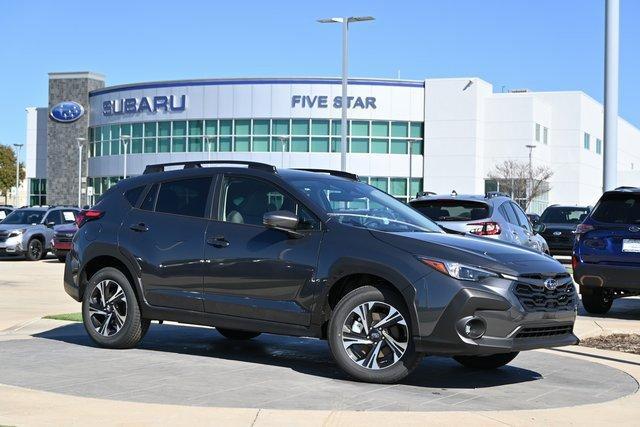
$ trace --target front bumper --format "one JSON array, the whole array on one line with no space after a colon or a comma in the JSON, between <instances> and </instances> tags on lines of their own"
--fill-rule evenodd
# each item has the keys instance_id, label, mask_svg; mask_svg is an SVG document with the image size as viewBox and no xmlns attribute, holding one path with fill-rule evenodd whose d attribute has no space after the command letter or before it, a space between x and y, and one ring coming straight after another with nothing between
<instances>
[{"instance_id":1,"label":"front bumper","mask_svg":"<svg viewBox=\"0 0 640 427\"><path fill-rule=\"evenodd\" d=\"M543 311L529 311L524 308L508 286L500 294L492 289L484 289L480 287L468 287L460 289L450 301L439 316L430 333L414 336L416 350L427 354L448 356L459 355L486 355L577 344L579 339L572 333L576 315L576 307L573 303L567 309ZM464 323L470 318L478 318L485 322L486 332L480 338L472 339L464 333Z\"/></svg>"},{"instance_id":2,"label":"front bumper","mask_svg":"<svg viewBox=\"0 0 640 427\"><path fill-rule=\"evenodd\" d=\"M14 237L12 238L7 238L3 241L0 241L0 253L5 254L22 254L24 251L21 237Z\"/></svg>"},{"instance_id":3,"label":"front bumper","mask_svg":"<svg viewBox=\"0 0 640 427\"><path fill-rule=\"evenodd\" d=\"M598 288L640 291L640 266L622 265L613 265L590 263L579 262L576 267L573 273L574 280L580 285L580 292L584 294Z\"/></svg>"}]
</instances>

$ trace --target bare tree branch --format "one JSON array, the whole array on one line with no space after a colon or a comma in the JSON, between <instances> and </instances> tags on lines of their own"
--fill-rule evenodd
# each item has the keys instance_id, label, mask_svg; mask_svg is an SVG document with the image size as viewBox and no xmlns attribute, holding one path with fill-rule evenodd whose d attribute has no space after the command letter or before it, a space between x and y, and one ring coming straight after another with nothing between
<instances>
[{"instance_id":1,"label":"bare tree branch","mask_svg":"<svg viewBox=\"0 0 640 427\"><path fill-rule=\"evenodd\" d=\"M527 211L532 201L547 193L550 189L548 182L553 175L553 172L550 167L543 165L533 167L530 172L528 162L521 162L510 159L502 162L494 166L494 170L489 173L489 178L496 181L501 192L507 193L522 206Z\"/></svg>"}]
</instances>

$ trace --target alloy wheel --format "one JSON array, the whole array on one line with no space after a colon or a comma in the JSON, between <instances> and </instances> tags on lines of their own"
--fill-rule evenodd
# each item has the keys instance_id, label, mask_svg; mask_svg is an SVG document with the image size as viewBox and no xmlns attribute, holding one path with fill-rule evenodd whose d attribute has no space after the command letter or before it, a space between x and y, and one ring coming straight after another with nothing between
<instances>
[{"instance_id":1,"label":"alloy wheel","mask_svg":"<svg viewBox=\"0 0 640 427\"><path fill-rule=\"evenodd\" d=\"M352 310L346 318L342 330L342 344L348 356L357 364L365 368L375 370L387 368L397 363L406 352L409 342L409 333L406 321L398 309L388 304L380 301L370 301L359 305Z\"/></svg>"},{"instance_id":2,"label":"alloy wheel","mask_svg":"<svg viewBox=\"0 0 640 427\"><path fill-rule=\"evenodd\" d=\"M112 336L119 332L125 324L127 313L127 300L124 291L120 285L113 280L108 279L100 282L95 286L92 292L89 303L89 311L90 321L94 328L99 334L107 337Z\"/></svg>"},{"instance_id":3,"label":"alloy wheel","mask_svg":"<svg viewBox=\"0 0 640 427\"><path fill-rule=\"evenodd\" d=\"M32 258L36 260L40 258L42 254L42 243L38 240L33 239L29 247L29 252Z\"/></svg>"}]
</instances>

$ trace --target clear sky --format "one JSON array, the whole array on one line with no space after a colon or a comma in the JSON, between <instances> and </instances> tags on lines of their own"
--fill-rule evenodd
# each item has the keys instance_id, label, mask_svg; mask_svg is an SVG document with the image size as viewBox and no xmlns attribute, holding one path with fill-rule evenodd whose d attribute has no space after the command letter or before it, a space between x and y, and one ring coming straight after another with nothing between
<instances>
[{"instance_id":1,"label":"clear sky","mask_svg":"<svg viewBox=\"0 0 640 427\"><path fill-rule=\"evenodd\" d=\"M123 0L94 1L8 0L0 3L0 143L25 142L25 107L47 105L47 73L53 71L92 71L105 74L109 85L147 81L192 78L260 76L339 76L341 66L339 26L317 24L316 18L349 15L373 15L376 21L356 24L350 33L350 75L356 77L377 77L421 79L436 77L477 76L493 84L495 90L521 88L536 90L580 90L603 102L604 0L462 0L384 1L380 0L264 1ZM640 125L640 33L640 0L621 0L620 115L635 125Z\"/></svg>"}]
</instances>

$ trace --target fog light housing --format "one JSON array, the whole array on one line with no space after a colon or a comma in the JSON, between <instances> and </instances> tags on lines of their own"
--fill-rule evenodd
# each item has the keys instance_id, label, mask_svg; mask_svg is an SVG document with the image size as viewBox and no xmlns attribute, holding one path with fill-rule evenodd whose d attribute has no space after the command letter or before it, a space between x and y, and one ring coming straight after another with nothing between
<instances>
[{"instance_id":1,"label":"fog light housing","mask_svg":"<svg viewBox=\"0 0 640 427\"><path fill-rule=\"evenodd\" d=\"M467 337L473 339L479 339L485 334L487 326L485 320L479 317L473 317L468 319L463 323L462 328L462 333Z\"/></svg>"}]
</instances>

